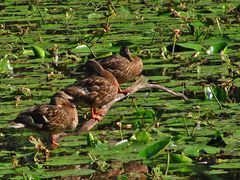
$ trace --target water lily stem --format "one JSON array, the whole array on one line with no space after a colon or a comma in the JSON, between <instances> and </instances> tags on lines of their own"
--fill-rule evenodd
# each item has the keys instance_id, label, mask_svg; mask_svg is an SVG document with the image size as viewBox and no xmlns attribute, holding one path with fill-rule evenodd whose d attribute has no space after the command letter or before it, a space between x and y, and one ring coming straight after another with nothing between
<instances>
[{"instance_id":1,"label":"water lily stem","mask_svg":"<svg viewBox=\"0 0 240 180\"><path fill-rule=\"evenodd\" d=\"M36 6L39 13L41 17L42 21L43 22L44 22L44 18L42 14L38 5L38 3L36 3Z\"/></svg>"},{"instance_id":2,"label":"water lily stem","mask_svg":"<svg viewBox=\"0 0 240 180\"><path fill-rule=\"evenodd\" d=\"M173 38L173 44L172 51L172 55L174 55L176 42L177 37L176 39L176 33Z\"/></svg>"},{"instance_id":3,"label":"water lily stem","mask_svg":"<svg viewBox=\"0 0 240 180\"><path fill-rule=\"evenodd\" d=\"M90 46L86 44L86 45L89 49L92 54L93 54L94 58L97 58L96 54L94 52L91 47L92 46Z\"/></svg>"},{"instance_id":4,"label":"water lily stem","mask_svg":"<svg viewBox=\"0 0 240 180\"><path fill-rule=\"evenodd\" d=\"M115 13L117 14L117 12L113 3L112 0L108 0L108 1L111 5Z\"/></svg>"},{"instance_id":5,"label":"water lily stem","mask_svg":"<svg viewBox=\"0 0 240 180\"><path fill-rule=\"evenodd\" d=\"M88 155L94 164L96 162L96 158L93 158L91 154L89 152Z\"/></svg>"},{"instance_id":6,"label":"water lily stem","mask_svg":"<svg viewBox=\"0 0 240 180\"><path fill-rule=\"evenodd\" d=\"M219 20L219 18L216 18L216 23L217 21L218 28L222 37L223 33L224 32L222 32Z\"/></svg>"},{"instance_id":7,"label":"water lily stem","mask_svg":"<svg viewBox=\"0 0 240 180\"><path fill-rule=\"evenodd\" d=\"M151 41L152 42L149 44L153 44L153 41L155 37L156 33L156 31L154 31Z\"/></svg>"},{"instance_id":8,"label":"water lily stem","mask_svg":"<svg viewBox=\"0 0 240 180\"><path fill-rule=\"evenodd\" d=\"M25 43L22 37L20 35L19 37L23 44L24 43Z\"/></svg>"},{"instance_id":9,"label":"water lily stem","mask_svg":"<svg viewBox=\"0 0 240 180\"><path fill-rule=\"evenodd\" d=\"M168 149L167 152L167 161L165 175L169 174L168 173L170 162L170 154Z\"/></svg>"},{"instance_id":10,"label":"water lily stem","mask_svg":"<svg viewBox=\"0 0 240 180\"><path fill-rule=\"evenodd\" d=\"M119 127L121 139L123 142L123 138L122 127L122 119L125 117L122 117L121 121L120 119Z\"/></svg>"},{"instance_id":11,"label":"water lily stem","mask_svg":"<svg viewBox=\"0 0 240 180\"><path fill-rule=\"evenodd\" d=\"M191 133L191 135L192 137L195 132L196 128L196 127L194 127Z\"/></svg>"},{"instance_id":12,"label":"water lily stem","mask_svg":"<svg viewBox=\"0 0 240 180\"><path fill-rule=\"evenodd\" d=\"M189 128L188 127L186 122L186 118L184 116L184 122L186 130L188 136L190 136Z\"/></svg>"},{"instance_id":13,"label":"water lily stem","mask_svg":"<svg viewBox=\"0 0 240 180\"><path fill-rule=\"evenodd\" d=\"M210 88L212 93L215 100L218 104L221 110L222 110L223 106L222 108L222 105L218 99L215 93L212 88L211 86Z\"/></svg>"},{"instance_id":14,"label":"water lily stem","mask_svg":"<svg viewBox=\"0 0 240 180\"><path fill-rule=\"evenodd\" d=\"M155 127L153 126L159 122L161 120L156 118L150 125L149 124L145 130L147 132L149 132L152 127Z\"/></svg>"},{"instance_id":15,"label":"water lily stem","mask_svg":"<svg viewBox=\"0 0 240 180\"><path fill-rule=\"evenodd\" d=\"M115 6L121 1L119 0L115 3Z\"/></svg>"},{"instance_id":16,"label":"water lily stem","mask_svg":"<svg viewBox=\"0 0 240 180\"><path fill-rule=\"evenodd\" d=\"M13 49L11 45L6 42L3 42L2 45L2 49L4 46L4 44L8 46L11 50Z\"/></svg>"}]
</instances>

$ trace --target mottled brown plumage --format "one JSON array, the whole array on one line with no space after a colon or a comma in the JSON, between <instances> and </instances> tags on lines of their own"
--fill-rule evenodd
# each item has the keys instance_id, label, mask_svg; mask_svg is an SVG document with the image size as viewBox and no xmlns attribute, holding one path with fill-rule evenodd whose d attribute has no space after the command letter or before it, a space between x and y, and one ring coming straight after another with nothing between
<instances>
[{"instance_id":1,"label":"mottled brown plumage","mask_svg":"<svg viewBox=\"0 0 240 180\"><path fill-rule=\"evenodd\" d=\"M120 84L127 82L131 80L135 77L140 75L143 69L143 64L141 58L132 55L127 46L122 46L119 53L121 55L114 55L105 59L98 60L98 61L102 66L105 69L109 71L115 76L119 83Z\"/></svg>"},{"instance_id":2,"label":"mottled brown plumage","mask_svg":"<svg viewBox=\"0 0 240 180\"><path fill-rule=\"evenodd\" d=\"M11 126L16 128L20 127L24 127L24 126L32 128L36 130L46 131L50 134L51 140L53 147L58 145L56 141L56 137L55 134L62 132L66 129L72 129L76 127L78 123L78 116L77 111L75 105L68 101L73 98L62 91L60 91L53 96L49 104L37 105L19 114L16 118L16 119L11 122Z\"/></svg>"},{"instance_id":3,"label":"mottled brown plumage","mask_svg":"<svg viewBox=\"0 0 240 180\"><path fill-rule=\"evenodd\" d=\"M115 77L108 71L102 68L100 64L93 60L89 60L87 64L93 68L94 70L98 75L94 75L82 80L80 80L64 89L64 92L73 98L72 102L77 105L83 107L90 107L91 109L92 115L91 113L92 118L99 119L99 115L97 115L101 113L96 112L96 108L100 108L114 99L118 92L118 89L119 85Z\"/></svg>"}]
</instances>

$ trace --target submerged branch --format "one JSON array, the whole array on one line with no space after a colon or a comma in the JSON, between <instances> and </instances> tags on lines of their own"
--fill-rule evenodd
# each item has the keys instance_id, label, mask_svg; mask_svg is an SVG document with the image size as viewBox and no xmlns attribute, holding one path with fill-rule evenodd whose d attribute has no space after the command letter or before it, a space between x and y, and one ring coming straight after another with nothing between
<instances>
[{"instance_id":1,"label":"submerged branch","mask_svg":"<svg viewBox=\"0 0 240 180\"><path fill-rule=\"evenodd\" d=\"M189 99L182 93L175 92L163 86L156 84L152 84L148 83L147 77L141 76L136 80L138 81L135 82L129 87L127 89L129 93L126 95L122 94L118 94L115 99L110 102L101 108L101 112L103 112L100 120L98 121L95 119L91 119L84 124L83 125L80 129L76 132L65 134L66 133L60 134L59 133L59 137L62 137L70 135L77 135L83 132L87 132L90 130L102 120L104 116L108 113L109 109L113 106L113 104L140 90L147 90L151 89L158 90L162 90L167 92L175 96L180 97L186 101Z\"/></svg>"}]
</instances>

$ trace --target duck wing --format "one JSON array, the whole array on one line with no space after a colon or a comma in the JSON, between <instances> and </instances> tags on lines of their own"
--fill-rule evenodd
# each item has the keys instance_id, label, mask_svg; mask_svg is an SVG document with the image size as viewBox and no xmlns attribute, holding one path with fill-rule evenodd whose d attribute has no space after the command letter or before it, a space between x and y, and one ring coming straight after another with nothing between
<instances>
[{"instance_id":1,"label":"duck wing","mask_svg":"<svg viewBox=\"0 0 240 180\"><path fill-rule=\"evenodd\" d=\"M106 104L115 98L116 95L118 91L118 87L113 85L114 84L110 81L109 81L103 77L97 76L93 76L80 81L79 81L73 85L68 87L64 90L65 93L73 97L74 99L74 103L80 105L84 107L100 107Z\"/></svg>"},{"instance_id":2,"label":"duck wing","mask_svg":"<svg viewBox=\"0 0 240 180\"><path fill-rule=\"evenodd\" d=\"M101 60L99 61L103 68L104 68L111 72L116 78L120 84L128 81L129 79L129 71L131 71L131 63L127 58L120 56L113 56L113 57L103 60Z\"/></svg>"},{"instance_id":3,"label":"duck wing","mask_svg":"<svg viewBox=\"0 0 240 180\"><path fill-rule=\"evenodd\" d=\"M39 105L31 108L19 114L14 121L15 123L19 123L23 124L28 127L44 130L49 131L58 131L64 129L66 129L69 125L70 124L69 120L71 116L69 111L68 111L64 108L60 106L48 105Z\"/></svg>"},{"instance_id":4,"label":"duck wing","mask_svg":"<svg viewBox=\"0 0 240 180\"><path fill-rule=\"evenodd\" d=\"M113 56L109 58L98 60L98 61L102 66L103 68L111 71L116 70L122 71L126 70L129 66L131 62L126 58L118 55L114 56Z\"/></svg>"}]
</instances>

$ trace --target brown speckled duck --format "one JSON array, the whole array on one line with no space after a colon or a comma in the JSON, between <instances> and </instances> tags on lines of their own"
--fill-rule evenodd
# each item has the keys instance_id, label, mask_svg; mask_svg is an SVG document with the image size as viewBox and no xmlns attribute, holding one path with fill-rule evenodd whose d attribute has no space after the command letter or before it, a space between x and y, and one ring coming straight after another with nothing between
<instances>
[{"instance_id":1,"label":"brown speckled duck","mask_svg":"<svg viewBox=\"0 0 240 180\"><path fill-rule=\"evenodd\" d=\"M116 78L120 84L127 82L135 77L140 75L143 69L143 63L141 59L137 56L131 55L131 53L128 47L126 46L122 46L120 49L119 55L114 55L109 57L105 59L98 60L98 61L102 66L104 68L111 72Z\"/></svg>"},{"instance_id":2,"label":"brown speckled duck","mask_svg":"<svg viewBox=\"0 0 240 180\"><path fill-rule=\"evenodd\" d=\"M75 84L71 85L64 89L64 92L73 98L72 102L77 105L83 107L90 107L91 111L91 118L93 118L99 121L101 114L102 116L101 111L96 112L96 108L100 108L108 103L114 99L118 93L119 84L116 79L110 72L106 70L97 62L93 60L88 60L87 65L93 68L97 75L93 75L82 80L77 81Z\"/></svg>"},{"instance_id":3,"label":"brown speckled duck","mask_svg":"<svg viewBox=\"0 0 240 180\"><path fill-rule=\"evenodd\" d=\"M53 148L57 147L58 146L57 139L57 135L55 134L62 132L66 129L72 129L76 127L78 123L78 116L76 108L74 104L72 104L69 100L73 98L71 97L62 91L56 93L51 99L50 103L48 104L37 105L19 114L16 118L16 119L10 122L10 126L13 127L17 128L24 127L29 127L34 129L48 132L50 134L51 144Z\"/></svg>"}]
</instances>

